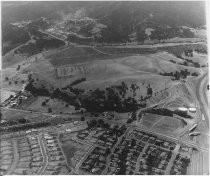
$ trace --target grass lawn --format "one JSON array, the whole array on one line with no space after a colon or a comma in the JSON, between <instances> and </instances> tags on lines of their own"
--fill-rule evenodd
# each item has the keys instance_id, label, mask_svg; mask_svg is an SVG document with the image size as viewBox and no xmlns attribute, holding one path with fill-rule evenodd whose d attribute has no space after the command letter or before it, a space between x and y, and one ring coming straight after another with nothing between
<instances>
[{"instance_id":1,"label":"grass lawn","mask_svg":"<svg viewBox=\"0 0 210 176\"><path fill-rule=\"evenodd\" d=\"M68 166L72 166L71 159L74 155L74 154L77 150L74 146L68 145L62 145L62 148L67 160Z\"/></svg>"}]
</instances>

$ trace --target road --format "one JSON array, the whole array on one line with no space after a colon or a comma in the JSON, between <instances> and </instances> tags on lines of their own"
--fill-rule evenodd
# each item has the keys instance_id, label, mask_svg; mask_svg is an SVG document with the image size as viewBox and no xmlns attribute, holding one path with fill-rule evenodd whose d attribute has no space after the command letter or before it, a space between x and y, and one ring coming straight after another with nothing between
<instances>
[{"instance_id":1,"label":"road","mask_svg":"<svg viewBox=\"0 0 210 176\"><path fill-rule=\"evenodd\" d=\"M13 149L13 153L14 157L13 155L13 161L10 168L9 168L5 174L6 175L11 175L16 168L16 167L19 162L19 155L18 151L17 140L13 139L12 140Z\"/></svg>"},{"instance_id":2,"label":"road","mask_svg":"<svg viewBox=\"0 0 210 176\"><path fill-rule=\"evenodd\" d=\"M96 145L92 145L86 153L80 160L73 171L71 172L79 173L79 168L83 162L88 156L92 151L93 150L95 150L93 149L97 146Z\"/></svg>"},{"instance_id":3,"label":"road","mask_svg":"<svg viewBox=\"0 0 210 176\"><path fill-rule=\"evenodd\" d=\"M196 95L198 99L200 106L200 108L202 112L204 115L205 121L208 128L209 130L209 110L208 101L206 95L206 86L208 82L208 75L207 73L205 74L201 77L196 85Z\"/></svg>"},{"instance_id":4,"label":"road","mask_svg":"<svg viewBox=\"0 0 210 176\"><path fill-rule=\"evenodd\" d=\"M67 45L68 45L68 41L66 41L66 39L61 38L54 35L50 33L46 32L42 30L40 30L38 31L44 34L48 35L58 40L60 40L66 43L64 44Z\"/></svg>"},{"instance_id":5,"label":"road","mask_svg":"<svg viewBox=\"0 0 210 176\"><path fill-rule=\"evenodd\" d=\"M15 48L14 48L6 53L3 57L5 57L12 53L14 53L14 51L18 49L24 45L26 45L33 41L32 37L31 37L30 33L28 33L30 37L30 39L26 42L20 45Z\"/></svg>"},{"instance_id":6,"label":"road","mask_svg":"<svg viewBox=\"0 0 210 176\"><path fill-rule=\"evenodd\" d=\"M197 42L193 43L189 42L185 42L181 43L162 43L151 45L120 45L116 46L112 45L108 46L109 45L103 47L105 47L110 48L108 47L115 48L153 48L164 47L171 46L186 45L190 45L203 44L207 44L204 42Z\"/></svg>"},{"instance_id":7,"label":"road","mask_svg":"<svg viewBox=\"0 0 210 176\"><path fill-rule=\"evenodd\" d=\"M132 125L131 128L136 128L143 131L147 132L154 135L159 136L163 138L169 139L171 141L178 142L178 143L187 145L204 151L209 151L209 148L202 147L197 144L193 142L188 141L175 137L167 135L162 134L157 132L155 132L151 130L146 129L144 126L140 126L138 127L134 125Z\"/></svg>"},{"instance_id":8,"label":"road","mask_svg":"<svg viewBox=\"0 0 210 176\"><path fill-rule=\"evenodd\" d=\"M38 140L41 150L41 151L43 158L43 164L37 174L40 175L42 175L46 168L48 164L48 156L46 152L46 148L45 148L43 143L42 136L40 135L38 136Z\"/></svg>"}]
</instances>

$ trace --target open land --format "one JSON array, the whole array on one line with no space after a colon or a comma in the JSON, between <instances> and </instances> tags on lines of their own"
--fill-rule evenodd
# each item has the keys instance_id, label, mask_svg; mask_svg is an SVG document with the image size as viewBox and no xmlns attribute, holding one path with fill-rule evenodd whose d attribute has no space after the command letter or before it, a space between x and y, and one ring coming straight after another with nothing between
<instances>
[{"instance_id":1,"label":"open land","mask_svg":"<svg viewBox=\"0 0 210 176\"><path fill-rule=\"evenodd\" d=\"M184 38L177 37L151 43L146 41L139 45L131 43L115 44L84 44L71 42L62 30L45 30L41 29L30 35L29 40L6 53L3 58L1 74L1 94L4 90L5 95L1 97L1 166L0 171L1 175L69 175L73 174L82 175L103 174L114 175L184 175L189 174L204 175L209 173L209 137L208 82L208 63L205 37L203 29L192 30L197 38ZM38 41L44 42L40 47Z\"/></svg>"}]
</instances>

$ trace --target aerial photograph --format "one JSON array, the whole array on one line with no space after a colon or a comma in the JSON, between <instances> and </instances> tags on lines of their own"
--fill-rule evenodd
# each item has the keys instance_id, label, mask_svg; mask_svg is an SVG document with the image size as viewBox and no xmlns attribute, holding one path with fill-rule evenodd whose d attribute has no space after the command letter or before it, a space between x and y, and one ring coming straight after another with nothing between
<instances>
[{"instance_id":1,"label":"aerial photograph","mask_svg":"<svg viewBox=\"0 0 210 176\"><path fill-rule=\"evenodd\" d=\"M0 106L0 175L209 175L209 119L210 115L209 106L209 77L207 24L207 1L1 1L1 21Z\"/></svg>"}]
</instances>

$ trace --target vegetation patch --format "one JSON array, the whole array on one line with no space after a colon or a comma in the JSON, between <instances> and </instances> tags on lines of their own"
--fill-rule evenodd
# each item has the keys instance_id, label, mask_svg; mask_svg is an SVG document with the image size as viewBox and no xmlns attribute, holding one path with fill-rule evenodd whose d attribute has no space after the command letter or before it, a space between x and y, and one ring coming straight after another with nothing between
<instances>
[{"instance_id":1,"label":"vegetation patch","mask_svg":"<svg viewBox=\"0 0 210 176\"><path fill-rule=\"evenodd\" d=\"M67 144L63 144L62 147L62 148L67 160L68 166L72 166L71 159L72 158L73 158L75 153L77 150L75 147Z\"/></svg>"}]
</instances>

